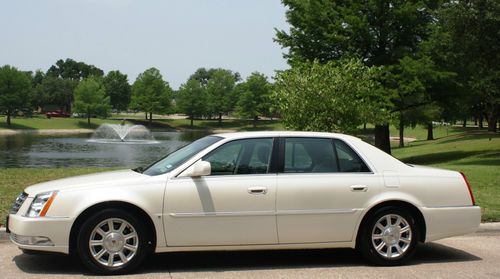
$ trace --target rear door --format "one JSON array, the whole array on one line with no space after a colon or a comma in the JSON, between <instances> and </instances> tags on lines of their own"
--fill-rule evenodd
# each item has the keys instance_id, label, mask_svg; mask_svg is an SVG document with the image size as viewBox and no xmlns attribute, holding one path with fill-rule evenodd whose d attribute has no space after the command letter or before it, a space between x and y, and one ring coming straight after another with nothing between
<instances>
[{"instance_id":1,"label":"rear door","mask_svg":"<svg viewBox=\"0 0 500 279\"><path fill-rule=\"evenodd\" d=\"M280 139L280 159L281 163L277 181L277 220L279 243L307 243L320 242L351 241L356 223L367 201L379 191L381 183L380 176L371 172L367 166L353 149L343 141L326 138L311 138L289 137Z\"/></svg>"}]
</instances>

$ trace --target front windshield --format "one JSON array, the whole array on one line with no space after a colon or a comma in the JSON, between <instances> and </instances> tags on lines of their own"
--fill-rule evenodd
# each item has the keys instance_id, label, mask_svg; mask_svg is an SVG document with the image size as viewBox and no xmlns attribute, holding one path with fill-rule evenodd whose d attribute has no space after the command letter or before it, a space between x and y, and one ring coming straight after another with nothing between
<instances>
[{"instance_id":1,"label":"front windshield","mask_svg":"<svg viewBox=\"0 0 500 279\"><path fill-rule=\"evenodd\" d=\"M148 167L144 170L143 174L153 176L163 174L168 172L174 169L179 166L190 158L194 155L206 148L222 139L221 137L213 136L208 136L197 140L171 153L164 158Z\"/></svg>"}]
</instances>

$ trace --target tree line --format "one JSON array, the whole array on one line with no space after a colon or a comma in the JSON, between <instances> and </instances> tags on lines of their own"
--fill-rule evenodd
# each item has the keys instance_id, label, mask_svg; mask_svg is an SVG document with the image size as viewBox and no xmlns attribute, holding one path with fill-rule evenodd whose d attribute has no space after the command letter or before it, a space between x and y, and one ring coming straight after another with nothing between
<instances>
[{"instance_id":1,"label":"tree line","mask_svg":"<svg viewBox=\"0 0 500 279\"><path fill-rule=\"evenodd\" d=\"M367 122L375 125L375 145L390 154L389 125L398 126L400 133L400 146L404 145L403 137L405 127L423 124L428 126L428 139L432 139L432 120L441 120L452 122L458 119L466 125L466 120L472 116L477 118L482 129L483 118L487 119L489 131L496 131L500 106L500 2L495 0L417 0L399 1L377 0L341 1L325 0L281 0L287 9L286 16L291 30L276 30L275 41L288 50L284 55L292 68L277 74L276 83L279 109L288 128L307 130L347 131Z\"/></svg>"},{"instance_id":2,"label":"tree line","mask_svg":"<svg viewBox=\"0 0 500 279\"><path fill-rule=\"evenodd\" d=\"M7 65L0 68L0 112L6 115L7 125L11 125L11 116L21 114L30 117L34 111L43 112L56 109L87 118L89 126L91 117L107 117L111 111L140 111L145 113L145 119L152 123L153 114L184 113L190 118L192 127L194 119L201 118L222 120L222 116L231 112L241 117L254 119L254 126L260 116L273 116L270 99L272 87L266 76L257 72L252 73L246 80L241 80L239 73L224 69L210 69L200 68L177 90L173 90L157 68L150 68L141 73L131 85L126 75L117 70L106 73L93 65L68 59L59 60L45 72L38 70L34 72L18 70L14 67Z\"/></svg>"},{"instance_id":3,"label":"tree line","mask_svg":"<svg viewBox=\"0 0 500 279\"><path fill-rule=\"evenodd\" d=\"M95 66L67 59L58 61L46 72L20 72L9 66L0 68L0 110L7 115L8 124L12 113L24 110L27 115L32 108L55 105L84 114L88 117L108 113L110 109L143 111L150 124L155 113L183 112L193 121L202 118L223 120L222 116L231 112L242 117L253 119L256 125L259 116L280 116L288 129L350 132L361 125L374 124L375 145L390 154L389 125L395 125L399 130L400 146L404 146L404 129L419 124L427 125L429 139L433 139L433 120L452 122L462 119L464 127L471 116L479 120L480 128L485 118L490 131L496 132L500 107L500 13L500 2L493 0L415 0L401 1L379 0L342 1L326 0L281 0L287 9L286 16L291 30L276 30L275 41L286 49L284 56L292 68L277 72L272 83L262 74L254 73L243 81L238 73L225 69L197 69L177 91L172 89L156 68L145 70L130 86L127 76L115 70L106 74Z\"/></svg>"}]
</instances>

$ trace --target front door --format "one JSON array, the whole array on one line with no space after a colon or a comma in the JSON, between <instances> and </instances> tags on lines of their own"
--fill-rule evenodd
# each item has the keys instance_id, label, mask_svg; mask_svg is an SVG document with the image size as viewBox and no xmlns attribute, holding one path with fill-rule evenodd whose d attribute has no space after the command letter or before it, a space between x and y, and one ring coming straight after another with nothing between
<instances>
[{"instance_id":1,"label":"front door","mask_svg":"<svg viewBox=\"0 0 500 279\"><path fill-rule=\"evenodd\" d=\"M274 244L278 243L277 235L275 209L276 185L276 174L270 171L273 143L273 138L257 138L253 139L236 140L226 143L204 156L203 160L211 163L211 175L197 178L185 177L173 178L168 181L166 188L164 207L164 224L168 246L185 246Z\"/></svg>"}]
</instances>

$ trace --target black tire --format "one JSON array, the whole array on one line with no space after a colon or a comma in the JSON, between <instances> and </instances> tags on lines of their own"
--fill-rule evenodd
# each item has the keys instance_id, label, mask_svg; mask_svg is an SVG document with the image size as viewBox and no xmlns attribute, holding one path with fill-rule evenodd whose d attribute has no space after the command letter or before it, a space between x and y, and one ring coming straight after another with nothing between
<instances>
[{"instance_id":1,"label":"black tire","mask_svg":"<svg viewBox=\"0 0 500 279\"><path fill-rule=\"evenodd\" d=\"M134 215L120 209L106 209L96 213L86 220L81 226L77 237L76 250L81 261L86 268L95 273L105 275L112 275L129 273L138 267L144 259L151 251L150 245L148 245L148 232L146 226ZM133 239L127 240L123 238L115 241L108 233L108 239L107 243L120 243L111 247L119 249L120 244L127 245L128 241L134 242L130 246L136 247L134 251L122 248L122 255L126 255L127 261L121 260L118 254L112 254L106 250L104 244L90 247L90 241L91 237L96 237L99 233L94 232L97 226L105 226L111 218L112 223L115 228L121 224L127 223L131 226L125 226L123 231L129 235L137 234L137 238L133 237ZM113 257L112 262L117 261L120 266L107 266L99 261L106 261L109 257ZM100 259L95 259L91 250L96 251L104 250L103 255ZM102 242L104 243L105 238L103 235ZM125 222L120 223L120 220Z\"/></svg>"},{"instance_id":2,"label":"black tire","mask_svg":"<svg viewBox=\"0 0 500 279\"><path fill-rule=\"evenodd\" d=\"M379 209L368 217L361 229L360 233L358 234L357 249L362 255L366 259L374 264L386 266L392 266L401 265L407 262L415 254L419 236L418 229L416 221L409 211L403 208L392 206L388 206ZM390 228L384 226L384 223L387 225L386 216L390 216L391 222ZM406 224L409 228L409 233L405 232ZM404 220L400 224L396 224L398 220ZM382 248L377 251L376 246ZM372 235L375 235L375 239L372 240ZM397 219L397 216L401 217L403 219ZM399 238L393 236L399 234ZM376 227L378 222L380 226ZM384 227L384 230L379 228Z\"/></svg>"}]
</instances>

